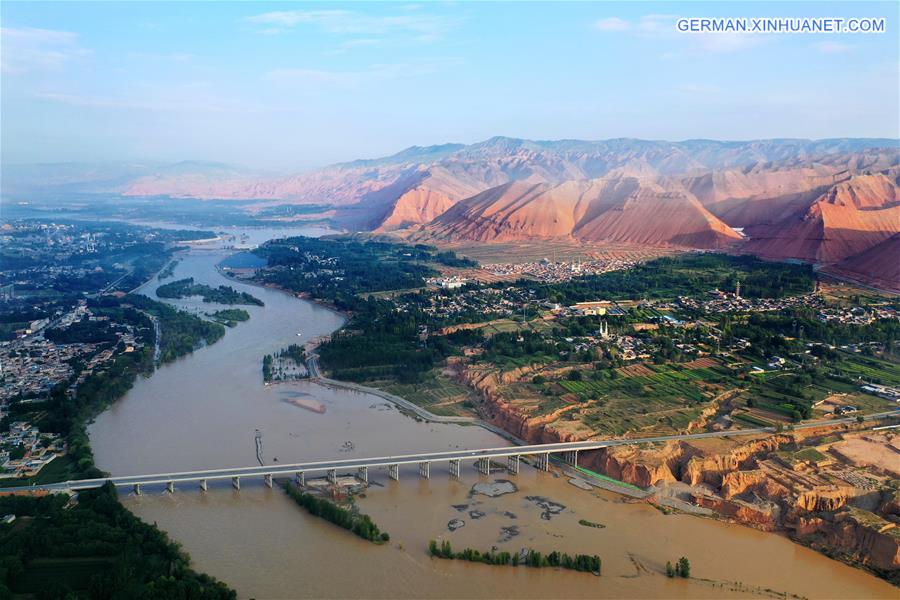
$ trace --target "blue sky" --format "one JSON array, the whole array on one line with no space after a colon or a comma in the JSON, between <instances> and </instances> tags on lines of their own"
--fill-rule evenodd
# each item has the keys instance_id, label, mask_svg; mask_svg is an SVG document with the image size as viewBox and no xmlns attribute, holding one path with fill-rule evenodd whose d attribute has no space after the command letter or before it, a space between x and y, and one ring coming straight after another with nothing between
<instances>
[{"instance_id":1,"label":"blue sky","mask_svg":"<svg viewBox=\"0 0 900 600\"><path fill-rule=\"evenodd\" d=\"M632 137L675 140L690 138L743 139L778 137L898 137L900 104L898 4L886 3L490 3L37 3L2 2L2 159L9 162L136 160L214 160L278 170L310 168L342 160L390 154L410 145L477 141L496 135L541 139ZM886 17L885 34L680 34L675 31L676 17Z\"/></svg>"}]
</instances>

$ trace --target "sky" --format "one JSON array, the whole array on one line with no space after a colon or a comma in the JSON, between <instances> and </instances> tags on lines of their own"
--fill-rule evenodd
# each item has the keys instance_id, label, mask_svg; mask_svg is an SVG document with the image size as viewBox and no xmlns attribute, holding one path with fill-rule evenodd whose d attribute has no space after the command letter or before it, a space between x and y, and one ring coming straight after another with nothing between
<instances>
[{"instance_id":1,"label":"sky","mask_svg":"<svg viewBox=\"0 0 900 600\"><path fill-rule=\"evenodd\" d=\"M0 152L5 163L182 160L218 161L275 171L304 170L340 161L389 155L411 145L479 141L497 135L535 139L603 139L621 137L675 140L702 138L738 140L783 137L900 137L900 41L897 3L770 3L638 2L518 3L506 2L344 3L2 2L0 45ZM888 30L882 34L679 34L674 23L682 17L763 17L886 17Z\"/></svg>"}]
</instances>

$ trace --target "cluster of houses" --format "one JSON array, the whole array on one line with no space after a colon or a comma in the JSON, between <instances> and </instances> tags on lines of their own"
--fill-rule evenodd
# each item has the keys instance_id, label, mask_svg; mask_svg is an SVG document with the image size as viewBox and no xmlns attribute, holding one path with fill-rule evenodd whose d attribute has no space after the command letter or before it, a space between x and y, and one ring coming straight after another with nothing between
<instances>
[{"instance_id":1,"label":"cluster of houses","mask_svg":"<svg viewBox=\"0 0 900 600\"><path fill-rule=\"evenodd\" d=\"M878 396L891 401L900 402L900 389L893 387L872 383L867 383L861 386L862 391Z\"/></svg>"},{"instance_id":2,"label":"cluster of houses","mask_svg":"<svg viewBox=\"0 0 900 600\"><path fill-rule=\"evenodd\" d=\"M570 261L553 261L545 258L540 261L534 262L483 265L482 268L497 276L508 276L512 275L532 278L545 283L553 283L566 281L574 277L602 274L610 271L623 270L634 267L638 261L623 259L597 259Z\"/></svg>"},{"instance_id":3,"label":"cluster of houses","mask_svg":"<svg viewBox=\"0 0 900 600\"><path fill-rule=\"evenodd\" d=\"M90 356L88 362L79 374L79 379L75 385L91 374L98 367L113 357L115 348L107 348L97 353L97 345L92 343L55 343L45 338L44 333L48 328L63 329L85 318L94 321L109 320L104 316L93 316L83 300L77 307L49 322L28 330L15 339L0 342L0 405L15 398L27 399L42 396L60 382L66 381L74 374L70 364L72 359ZM137 341L135 333L128 324L116 328L116 333L126 352L134 351L142 345Z\"/></svg>"},{"instance_id":4,"label":"cluster of houses","mask_svg":"<svg viewBox=\"0 0 900 600\"><path fill-rule=\"evenodd\" d=\"M445 277L430 278L426 280L426 284L449 290L461 288L469 282L469 280L465 278L456 276L449 276Z\"/></svg>"},{"instance_id":5,"label":"cluster of houses","mask_svg":"<svg viewBox=\"0 0 900 600\"><path fill-rule=\"evenodd\" d=\"M34 476L46 465L64 452L64 443L57 434L40 433L37 427L26 421L18 421L10 424L8 431L0 432L0 487L3 479Z\"/></svg>"},{"instance_id":6,"label":"cluster of houses","mask_svg":"<svg viewBox=\"0 0 900 600\"><path fill-rule=\"evenodd\" d=\"M511 286L503 289L486 287L468 288L453 294L430 293L414 294L396 299L398 312L406 312L414 305L427 314L442 317L449 317L476 312L485 315L493 315L497 318L509 317L521 312L524 305L534 302L534 290L527 290Z\"/></svg>"},{"instance_id":7,"label":"cluster of houses","mask_svg":"<svg viewBox=\"0 0 900 600\"><path fill-rule=\"evenodd\" d=\"M807 295L791 296L778 299L770 298L745 298L740 295L739 289L734 292L726 292L716 289L707 293L707 297L703 299L687 297L678 297L677 306L694 311L701 311L708 314L716 314L738 312L772 312L797 307L808 307L819 308L824 306L824 301L820 296L811 294Z\"/></svg>"},{"instance_id":8,"label":"cluster of houses","mask_svg":"<svg viewBox=\"0 0 900 600\"><path fill-rule=\"evenodd\" d=\"M862 307L859 306L851 308L829 307L830 308L820 310L817 314L817 319L822 322L827 323L835 323L853 325L867 325L878 319L883 319L896 318L900 317L900 313L892 307L886 306L878 306Z\"/></svg>"},{"instance_id":9,"label":"cluster of houses","mask_svg":"<svg viewBox=\"0 0 900 600\"><path fill-rule=\"evenodd\" d=\"M37 335L0 343L0 405L4 402L20 396L27 398L39 396L50 391L55 385L70 378L73 373L69 360L91 353L94 349L94 344L74 344L58 345Z\"/></svg>"}]
</instances>

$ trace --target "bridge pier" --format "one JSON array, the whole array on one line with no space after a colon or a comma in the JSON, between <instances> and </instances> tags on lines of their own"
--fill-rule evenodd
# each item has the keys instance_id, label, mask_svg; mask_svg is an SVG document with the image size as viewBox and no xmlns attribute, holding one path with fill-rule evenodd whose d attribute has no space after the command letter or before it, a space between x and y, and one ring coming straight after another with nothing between
<instances>
[{"instance_id":1,"label":"bridge pier","mask_svg":"<svg viewBox=\"0 0 900 600\"><path fill-rule=\"evenodd\" d=\"M327 472L327 479L329 483L335 484L337 479L336 470L334 469L329 469Z\"/></svg>"},{"instance_id":2,"label":"bridge pier","mask_svg":"<svg viewBox=\"0 0 900 600\"><path fill-rule=\"evenodd\" d=\"M563 454L564 461L572 465L577 467L578 463L578 449L573 451L568 451Z\"/></svg>"},{"instance_id":3,"label":"bridge pier","mask_svg":"<svg viewBox=\"0 0 900 600\"><path fill-rule=\"evenodd\" d=\"M272 474L265 474L264 477L264 482L267 487L272 488L273 486L273 478Z\"/></svg>"},{"instance_id":4,"label":"bridge pier","mask_svg":"<svg viewBox=\"0 0 900 600\"><path fill-rule=\"evenodd\" d=\"M518 474L519 470L519 455L508 456L507 467L507 471L511 474Z\"/></svg>"},{"instance_id":5,"label":"bridge pier","mask_svg":"<svg viewBox=\"0 0 900 600\"><path fill-rule=\"evenodd\" d=\"M537 462L536 463L536 469L544 471L549 471L549 453L542 453L536 455Z\"/></svg>"},{"instance_id":6,"label":"bridge pier","mask_svg":"<svg viewBox=\"0 0 900 600\"><path fill-rule=\"evenodd\" d=\"M430 479L430 462L426 461L419 463L419 472L420 476L426 479Z\"/></svg>"},{"instance_id":7,"label":"bridge pier","mask_svg":"<svg viewBox=\"0 0 900 600\"><path fill-rule=\"evenodd\" d=\"M460 478L460 461L452 459L449 461L450 469L450 473L451 477Z\"/></svg>"},{"instance_id":8,"label":"bridge pier","mask_svg":"<svg viewBox=\"0 0 900 600\"><path fill-rule=\"evenodd\" d=\"M235 490L240 490L240 477L235 476L237 477L232 477L232 484Z\"/></svg>"},{"instance_id":9,"label":"bridge pier","mask_svg":"<svg viewBox=\"0 0 900 600\"><path fill-rule=\"evenodd\" d=\"M141 485L137 483L133 485L133 490L134 494L138 496L142 495L141 486Z\"/></svg>"},{"instance_id":10,"label":"bridge pier","mask_svg":"<svg viewBox=\"0 0 900 600\"><path fill-rule=\"evenodd\" d=\"M476 462L476 466L479 473L487 475L491 474L490 473L490 458L479 458Z\"/></svg>"},{"instance_id":11,"label":"bridge pier","mask_svg":"<svg viewBox=\"0 0 900 600\"><path fill-rule=\"evenodd\" d=\"M356 478L364 484L368 485L368 467L364 466L363 467L359 467L357 473Z\"/></svg>"},{"instance_id":12,"label":"bridge pier","mask_svg":"<svg viewBox=\"0 0 900 600\"><path fill-rule=\"evenodd\" d=\"M208 486L206 478L199 481L199 484L202 491L204 491L204 492L208 490Z\"/></svg>"},{"instance_id":13,"label":"bridge pier","mask_svg":"<svg viewBox=\"0 0 900 600\"><path fill-rule=\"evenodd\" d=\"M295 475L295 484L302 487L305 486L305 475L303 471L298 471Z\"/></svg>"},{"instance_id":14,"label":"bridge pier","mask_svg":"<svg viewBox=\"0 0 900 600\"><path fill-rule=\"evenodd\" d=\"M169 480L166 484L166 488L167 492L172 493L174 493L174 482Z\"/></svg>"},{"instance_id":15,"label":"bridge pier","mask_svg":"<svg viewBox=\"0 0 900 600\"><path fill-rule=\"evenodd\" d=\"M399 464L393 464L388 466L389 470L389 475L390 479L397 481L399 480Z\"/></svg>"}]
</instances>

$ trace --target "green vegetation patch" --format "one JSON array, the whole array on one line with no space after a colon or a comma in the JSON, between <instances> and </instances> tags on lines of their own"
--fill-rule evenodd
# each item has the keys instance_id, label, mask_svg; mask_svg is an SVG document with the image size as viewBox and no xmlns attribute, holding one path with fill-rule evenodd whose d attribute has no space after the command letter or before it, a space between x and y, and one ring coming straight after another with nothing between
<instances>
[{"instance_id":1,"label":"green vegetation patch","mask_svg":"<svg viewBox=\"0 0 900 600\"><path fill-rule=\"evenodd\" d=\"M424 374L421 381L412 383L399 383L393 380L375 381L370 384L387 392L401 397L436 414L447 416L470 415L475 395L468 387L452 380L442 373L442 368L438 367Z\"/></svg>"},{"instance_id":2,"label":"green vegetation patch","mask_svg":"<svg viewBox=\"0 0 900 600\"><path fill-rule=\"evenodd\" d=\"M157 288L156 295L161 298L176 299L194 296L201 296L204 302L231 305L239 304L263 306L264 302L246 292L240 292L229 286L221 285L216 288L203 284L195 284L192 277L165 284Z\"/></svg>"},{"instance_id":3,"label":"green vegetation patch","mask_svg":"<svg viewBox=\"0 0 900 600\"><path fill-rule=\"evenodd\" d=\"M237 323L249 320L250 315L245 309L224 309L215 312L209 315L215 321L229 327L233 327L237 325Z\"/></svg>"},{"instance_id":4,"label":"green vegetation patch","mask_svg":"<svg viewBox=\"0 0 900 600\"><path fill-rule=\"evenodd\" d=\"M593 522L585 519L581 519L577 522L583 526L599 529L605 528L606 526L600 523Z\"/></svg>"},{"instance_id":5,"label":"green vegetation patch","mask_svg":"<svg viewBox=\"0 0 900 600\"><path fill-rule=\"evenodd\" d=\"M696 296L714 289L733 290L740 280L742 296L749 298L766 297L774 298L811 292L814 286L815 276L810 266L806 265L765 262L750 256L731 256L720 254L685 254L649 261L631 269L606 273L600 275L576 278L569 281L540 287L539 292L546 299L566 305L598 299L617 300L644 298L674 298L680 296Z\"/></svg>"},{"instance_id":6,"label":"green vegetation patch","mask_svg":"<svg viewBox=\"0 0 900 600\"><path fill-rule=\"evenodd\" d=\"M33 594L40 598L64 598L75 592L80 597L103 598L168 598L231 599L237 595L224 584L190 569L188 556L158 528L142 522L119 503L113 486L108 484L100 489L80 492L74 505L69 505L69 497L61 494L42 497L12 496L0 498L0 514L15 514L19 519L10 525L0 526L0 597L8 597L12 594Z\"/></svg>"},{"instance_id":7,"label":"green vegetation patch","mask_svg":"<svg viewBox=\"0 0 900 600\"><path fill-rule=\"evenodd\" d=\"M346 508L328 500L302 491L293 484L287 483L284 488L289 496L299 505L304 508L311 514L326 520L345 529L362 538L375 543L381 543L389 541L390 537L388 533L381 531L368 515L358 512L358 510Z\"/></svg>"},{"instance_id":8,"label":"green vegetation patch","mask_svg":"<svg viewBox=\"0 0 900 600\"><path fill-rule=\"evenodd\" d=\"M520 565L537 568L548 567L560 568L592 573L599 576L601 572L601 560L599 556L582 554L570 555L556 551L544 554L534 550L527 550L522 558L519 553L492 550L485 552L467 548L459 552L454 552L449 541L443 541L440 545L432 539L429 543L429 554L433 557L444 559L452 559L483 563L491 565L516 566Z\"/></svg>"}]
</instances>

